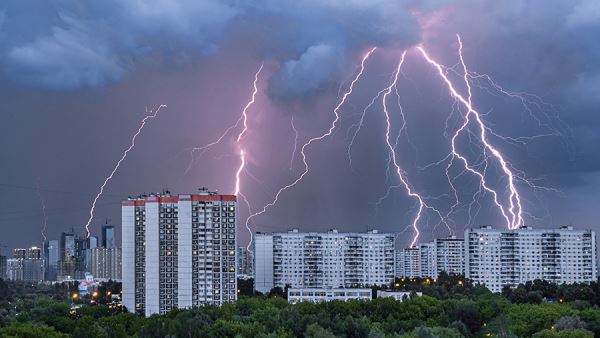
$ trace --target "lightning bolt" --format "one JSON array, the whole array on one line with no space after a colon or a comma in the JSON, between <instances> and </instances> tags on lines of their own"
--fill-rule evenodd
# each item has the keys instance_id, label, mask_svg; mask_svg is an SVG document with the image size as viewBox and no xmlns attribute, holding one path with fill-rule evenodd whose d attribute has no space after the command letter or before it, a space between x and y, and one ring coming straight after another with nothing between
<instances>
[{"instance_id":1,"label":"lightning bolt","mask_svg":"<svg viewBox=\"0 0 600 338\"><path fill-rule=\"evenodd\" d=\"M239 143L248 129L247 120L248 120L247 111L255 102L256 95L258 91L258 84L259 76L264 66L263 62L255 74L253 84L253 91L250 99L243 109L239 117L234 124L230 126L214 141L199 147L195 147L192 149L190 154L192 158L185 172L186 175L192 167L196 157L194 156L196 152L200 152L199 156L200 156L213 147L221 143L224 138L233 130L237 128L242 123L244 127L238 135L236 139L236 143Z\"/></svg>"},{"instance_id":2,"label":"lightning bolt","mask_svg":"<svg viewBox=\"0 0 600 338\"><path fill-rule=\"evenodd\" d=\"M461 127L456 131L452 137L452 142L451 159L447 167L446 172L447 173L455 158L461 160L467 171L473 174L479 178L480 184L486 191L492 194L494 202L505 220L506 226L510 229L517 228L523 224L523 214L520 194L515 185L515 174L511 171L511 166L504 158L500 151L489 142L487 134L488 128L483 121L480 114L473 106L471 100L472 94L471 87L468 77L468 70L462 54L462 42L458 34L459 52L460 63L463 69L463 77L467 90L467 99L455 89L454 85L449 79L442 65L432 59L421 45L417 47L426 61L434 67L448 88L450 95L464 106L467 110ZM485 170L483 173L475 169L461 153L457 149L456 144L456 140L472 121L471 116L479 129L479 138L483 145L485 166L486 169L488 156L496 160L507 179L508 203L507 207L503 206L498 199L499 193L488 185L485 178Z\"/></svg>"},{"instance_id":3,"label":"lightning bolt","mask_svg":"<svg viewBox=\"0 0 600 338\"><path fill-rule=\"evenodd\" d=\"M373 97L369 104L363 109L360 119L355 123L348 128L348 133L354 129L352 136L348 145L347 151L347 155L349 163L350 168L354 171L351 150L354 145L355 140L357 136L361 130L363 126L365 117L367 112L375 103L378 98L385 92L385 88L377 93L377 95Z\"/></svg>"},{"instance_id":4,"label":"lightning bolt","mask_svg":"<svg viewBox=\"0 0 600 338\"><path fill-rule=\"evenodd\" d=\"M435 208L427 204L424 198L412 188L398 162L396 151L398 140L398 138L393 144L391 136L391 128L390 115L387 104L387 99L393 88L397 87L398 78L402 68L405 59L406 51L404 51L397 66L392 83L384 90L382 100L383 112L385 116L386 125L385 140L391 160L391 163L401 184L405 189L408 195L416 200L418 205L416 214L410 225L414 231L414 236L409 247L414 247L420 235L418 224L421 219L425 209L429 209L435 212L442 222L451 230L449 226L445 221L443 215ZM404 119L401 131L406 126ZM389 194L390 188L386 194L387 196Z\"/></svg>"},{"instance_id":5,"label":"lightning bolt","mask_svg":"<svg viewBox=\"0 0 600 338\"><path fill-rule=\"evenodd\" d=\"M337 126L337 124L340 119L340 109L347 99L352 93L356 83L361 77L364 71L366 62L376 49L376 46L367 52L362 58L358 72L351 82L347 91L342 96L333 110L335 117L332 122L330 127L326 132L319 136L311 138L305 143L303 145L300 152L304 168L303 172L291 183L279 189L275 195L271 202L267 203L262 209L249 215L245 222L245 226L249 229L249 225L252 220L253 219L263 214L272 207L278 203L279 198L282 193L295 186L309 173L310 167L307 160L306 149L315 142L321 141L332 135ZM249 250L252 244L252 240L248 243L247 250Z\"/></svg>"},{"instance_id":6,"label":"lightning bolt","mask_svg":"<svg viewBox=\"0 0 600 338\"><path fill-rule=\"evenodd\" d=\"M294 132L294 144L292 154L290 159L289 170L291 171L293 168L293 162L295 158L298 146L298 143L299 133L297 129L294 124L294 115L292 115L291 118L291 127Z\"/></svg>"},{"instance_id":7,"label":"lightning bolt","mask_svg":"<svg viewBox=\"0 0 600 338\"><path fill-rule=\"evenodd\" d=\"M90 225L94 217L94 213L97 201L103 194L104 190L108 183L113 177L119 168L121 164L126 158L128 154L135 146L135 141L137 137L143 130L148 120L156 118L161 109L167 107L166 105L162 104L153 110L146 109L147 116L143 118L142 122L136 132L131 139L131 142L129 146L123 153L121 157L116 164L109 175L104 181L101 186L99 191L93 200L92 205L90 209L88 221L85 225L87 239L91 234L90 229Z\"/></svg>"},{"instance_id":8,"label":"lightning bolt","mask_svg":"<svg viewBox=\"0 0 600 338\"><path fill-rule=\"evenodd\" d=\"M44 251L45 241L46 243L47 237L47 224L48 218L46 210L46 205L45 200L42 195L41 190L40 184L40 180L38 177L38 182L36 191L39 199L42 206L43 217L43 221L41 231L41 235L43 239L42 247L42 251Z\"/></svg>"}]
</instances>

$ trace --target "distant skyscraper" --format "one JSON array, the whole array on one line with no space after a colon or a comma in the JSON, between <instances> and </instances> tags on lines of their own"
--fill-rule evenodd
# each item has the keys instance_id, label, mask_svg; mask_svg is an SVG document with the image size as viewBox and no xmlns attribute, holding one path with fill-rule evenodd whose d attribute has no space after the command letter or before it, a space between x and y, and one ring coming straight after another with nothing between
<instances>
[{"instance_id":1,"label":"distant skyscraper","mask_svg":"<svg viewBox=\"0 0 600 338\"><path fill-rule=\"evenodd\" d=\"M22 260L23 272L23 280L30 282L40 282L44 280L44 260L40 258L35 259L28 259Z\"/></svg>"},{"instance_id":2,"label":"distant skyscraper","mask_svg":"<svg viewBox=\"0 0 600 338\"><path fill-rule=\"evenodd\" d=\"M21 280L33 282L39 282L44 280L44 261L41 254L41 249L35 246L30 248L24 249L19 248L13 250L13 256L14 258L7 260L7 278L13 280Z\"/></svg>"},{"instance_id":3,"label":"distant skyscraper","mask_svg":"<svg viewBox=\"0 0 600 338\"><path fill-rule=\"evenodd\" d=\"M530 227L524 227L512 230L504 229L494 229L490 226L484 226L479 229L465 229L465 275L476 283L484 285L494 292L499 292L505 286L515 287L519 284L536 279L541 279L558 284L596 281L597 277L596 264L596 243L595 232L590 230L577 230L572 227L562 227L558 229L534 229Z\"/></svg>"},{"instance_id":4,"label":"distant skyscraper","mask_svg":"<svg viewBox=\"0 0 600 338\"><path fill-rule=\"evenodd\" d=\"M11 258L18 259L25 259L27 255L27 249L23 248L16 248L14 249L13 250L13 257Z\"/></svg>"},{"instance_id":5,"label":"distant skyscraper","mask_svg":"<svg viewBox=\"0 0 600 338\"><path fill-rule=\"evenodd\" d=\"M60 243L60 259L58 265L57 280L68 280L72 279L81 280L85 278L85 273L87 269L87 262L86 257L88 256L87 251L90 247L97 247L97 238L93 236L88 239L79 237L72 233L63 232L61 235Z\"/></svg>"},{"instance_id":6,"label":"distant skyscraper","mask_svg":"<svg viewBox=\"0 0 600 338\"><path fill-rule=\"evenodd\" d=\"M59 258L62 260L66 260L71 259L76 256L75 255L75 235L72 233L61 232L60 245L60 253L61 257Z\"/></svg>"},{"instance_id":7,"label":"distant skyscraper","mask_svg":"<svg viewBox=\"0 0 600 338\"><path fill-rule=\"evenodd\" d=\"M102 246L105 248L112 248L116 247L115 230L115 226L113 225L103 225L102 228Z\"/></svg>"},{"instance_id":8,"label":"distant skyscraper","mask_svg":"<svg viewBox=\"0 0 600 338\"><path fill-rule=\"evenodd\" d=\"M288 285L294 288L323 288L354 287L374 285L388 285L394 280L394 234L379 233L375 230L364 233L340 233L336 230L325 232L300 232L296 229L283 233L263 234L258 232L255 237L254 252L255 265L254 270L255 290L264 293L275 287L284 287Z\"/></svg>"},{"instance_id":9,"label":"distant skyscraper","mask_svg":"<svg viewBox=\"0 0 600 338\"><path fill-rule=\"evenodd\" d=\"M232 195L222 195L203 189L198 194L174 196L168 193L147 196L126 200L122 204L123 303L128 309L148 315L156 313L165 313L176 307L184 308L209 304L221 304L235 301L237 297L236 262L236 197Z\"/></svg>"},{"instance_id":10,"label":"distant skyscraper","mask_svg":"<svg viewBox=\"0 0 600 338\"><path fill-rule=\"evenodd\" d=\"M60 249L58 240L47 240L44 246L45 254L44 253L45 259L45 279L49 281L57 281L58 266L60 257Z\"/></svg>"},{"instance_id":11,"label":"distant skyscraper","mask_svg":"<svg viewBox=\"0 0 600 338\"><path fill-rule=\"evenodd\" d=\"M23 259L19 258L10 258L12 259L7 259L7 278L8 280L19 281L23 280Z\"/></svg>"}]
</instances>

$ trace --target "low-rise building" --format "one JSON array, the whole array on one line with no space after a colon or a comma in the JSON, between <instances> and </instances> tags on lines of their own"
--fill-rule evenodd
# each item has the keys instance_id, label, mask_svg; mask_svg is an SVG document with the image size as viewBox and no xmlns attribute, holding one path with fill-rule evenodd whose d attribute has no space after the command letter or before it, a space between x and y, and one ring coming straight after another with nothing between
<instances>
[{"instance_id":1,"label":"low-rise building","mask_svg":"<svg viewBox=\"0 0 600 338\"><path fill-rule=\"evenodd\" d=\"M287 294L289 303L310 302L316 303L336 300L340 301L357 300L372 300L372 290L368 288L289 288Z\"/></svg>"},{"instance_id":2,"label":"low-rise building","mask_svg":"<svg viewBox=\"0 0 600 338\"><path fill-rule=\"evenodd\" d=\"M422 296L422 292L400 291L394 291L378 290L377 293L377 298L392 298L398 301L402 301L406 299L409 299L416 296L418 297Z\"/></svg>"}]
</instances>

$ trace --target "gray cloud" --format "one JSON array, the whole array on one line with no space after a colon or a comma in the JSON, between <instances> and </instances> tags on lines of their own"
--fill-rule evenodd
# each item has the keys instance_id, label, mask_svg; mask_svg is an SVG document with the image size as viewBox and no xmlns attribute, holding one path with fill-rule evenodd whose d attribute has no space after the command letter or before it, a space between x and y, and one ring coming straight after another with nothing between
<instances>
[{"instance_id":1,"label":"gray cloud","mask_svg":"<svg viewBox=\"0 0 600 338\"><path fill-rule=\"evenodd\" d=\"M217 49L215 41L222 33L227 24L236 14L236 10L219 1L167 1L159 0L151 2L135 1L124 2L112 0L82 4L69 1L53 1L32 10L18 0L5 3L2 11L4 20L0 20L4 31L0 51L4 72L16 81L32 86L62 89L99 86L118 80L135 65L134 59L155 50L166 56L171 52L187 51L197 55L214 53ZM24 26L25 22L32 23L31 27Z\"/></svg>"}]
</instances>

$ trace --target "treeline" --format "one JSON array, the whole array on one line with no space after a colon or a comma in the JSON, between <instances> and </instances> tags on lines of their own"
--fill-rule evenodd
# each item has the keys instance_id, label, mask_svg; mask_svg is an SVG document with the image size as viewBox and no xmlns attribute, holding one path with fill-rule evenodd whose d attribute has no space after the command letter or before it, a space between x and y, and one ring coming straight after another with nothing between
<instances>
[{"instance_id":1,"label":"treeline","mask_svg":"<svg viewBox=\"0 0 600 338\"><path fill-rule=\"evenodd\" d=\"M597 301L598 283L556 286L538 280L500 294L493 294L485 288L474 285L460 276L443 276L438 279L398 279L392 288L422 292L423 296L399 302L389 298L381 298L365 302L354 301L343 302L287 304L280 289L267 295L255 296L243 296L235 303L222 306L208 306L185 310L175 310L165 315L156 315L146 318L112 308L108 305L73 307L72 300L56 300L39 294L33 301L4 317L0 324L0 337L263 337L368 337L372 338L387 337L419 338L442 337L458 338L463 337L600 337L600 312ZM18 300L14 298L1 306L13 306ZM102 290L106 293L118 285L111 285Z\"/></svg>"}]
</instances>

